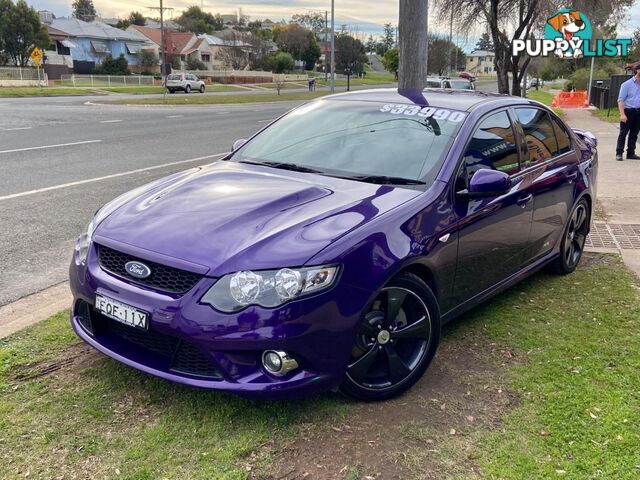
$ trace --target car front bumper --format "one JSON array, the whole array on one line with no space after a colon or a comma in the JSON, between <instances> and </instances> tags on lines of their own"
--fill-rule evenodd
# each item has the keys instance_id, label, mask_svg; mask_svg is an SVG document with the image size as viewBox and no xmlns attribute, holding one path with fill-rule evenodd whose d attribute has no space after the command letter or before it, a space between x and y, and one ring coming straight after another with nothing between
<instances>
[{"instance_id":1,"label":"car front bumper","mask_svg":"<svg viewBox=\"0 0 640 480\"><path fill-rule=\"evenodd\" d=\"M70 282L74 300L70 316L73 329L81 339L103 353L131 367L168 380L192 386L233 392L244 396L266 398L287 398L307 395L336 388L342 381L350 355L358 322L373 293L338 283L326 292L289 303L274 309L251 307L234 314L224 314L199 301L216 280L205 276L185 295L167 294L116 276L102 269L98 261L96 249L92 245L86 266L79 266L72 260L70 271ZM102 315L93 308L96 294L101 294L149 313L149 327L147 331L121 324ZM271 375L262 367L261 356L267 349L287 352L300 366L282 377Z\"/></svg>"}]
</instances>

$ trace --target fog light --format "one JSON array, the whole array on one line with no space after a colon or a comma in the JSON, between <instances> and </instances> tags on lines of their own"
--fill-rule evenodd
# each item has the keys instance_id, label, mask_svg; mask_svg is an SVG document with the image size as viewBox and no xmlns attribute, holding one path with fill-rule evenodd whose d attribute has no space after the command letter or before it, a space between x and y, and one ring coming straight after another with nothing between
<instances>
[{"instance_id":1,"label":"fog light","mask_svg":"<svg viewBox=\"0 0 640 480\"><path fill-rule=\"evenodd\" d=\"M265 369L270 373L277 376L283 376L294 369L298 368L298 364L296 360L290 357L286 352L280 351L265 351L262 356L262 362Z\"/></svg>"}]
</instances>

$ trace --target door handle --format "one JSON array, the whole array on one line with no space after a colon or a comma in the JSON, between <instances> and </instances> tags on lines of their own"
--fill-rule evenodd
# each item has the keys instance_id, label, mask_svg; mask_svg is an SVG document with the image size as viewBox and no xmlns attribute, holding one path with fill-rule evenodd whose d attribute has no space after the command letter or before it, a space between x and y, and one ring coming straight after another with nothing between
<instances>
[{"instance_id":1,"label":"door handle","mask_svg":"<svg viewBox=\"0 0 640 480\"><path fill-rule=\"evenodd\" d=\"M533 198L533 194L530 194L532 193L522 196L517 199L516 203L524 209Z\"/></svg>"},{"instance_id":2,"label":"door handle","mask_svg":"<svg viewBox=\"0 0 640 480\"><path fill-rule=\"evenodd\" d=\"M578 172L573 172L566 175L567 180L569 180L569 182L573 182L577 180L578 178Z\"/></svg>"}]
</instances>

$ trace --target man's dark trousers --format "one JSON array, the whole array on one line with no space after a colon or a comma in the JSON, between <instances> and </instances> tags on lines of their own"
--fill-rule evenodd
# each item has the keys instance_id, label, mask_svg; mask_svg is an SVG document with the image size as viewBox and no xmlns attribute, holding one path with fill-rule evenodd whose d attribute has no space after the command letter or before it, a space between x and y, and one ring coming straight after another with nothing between
<instances>
[{"instance_id":1,"label":"man's dark trousers","mask_svg":"<svg viewBox=\"0 0 640 480\"><path fill-rule=\"evenodd\" d=\"M622 155L624 151L625 141L628 134L627 149L627 156L635 154L636 141L640 130L640 108L632 109L625 108L624 111L627 118L627 122L620 122L620 131L617 143L616 154L618 155Z\"/></svg>"}]
</instances>

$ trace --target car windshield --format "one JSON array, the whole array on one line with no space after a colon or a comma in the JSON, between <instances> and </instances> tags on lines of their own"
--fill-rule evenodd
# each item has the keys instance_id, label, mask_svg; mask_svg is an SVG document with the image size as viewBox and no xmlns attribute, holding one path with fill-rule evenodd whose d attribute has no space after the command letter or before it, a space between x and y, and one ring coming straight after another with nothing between
<instances>
[{"instance_id":1,"label":"car windshield","mask_svg":"<svg viewBox=\"0 0 640 480\"><path fill-rule=\"evenodd\" d=\"M452 86L452 88L457 89L471 89L471 82L467 80L461 79L457 80L450 80L450 82Z\"/></svg>"},{"instance_id":2,"label":"car windshield","mask_svg":"<svg viewBox=\"0 0 640 480\"><path fill-rule=\"evenodd\" d=\"M426 82L426 86L429 88L441 88L442 86L442 82L439 80L428 79Z\"/></svg>"},{"instance_id":3,"label":"car windshield","mask_svg":"<svg viewBox=\"0 0 640 480\"><path fill-rule=\"evenodd\" d=\"M361 101L324 101L314 102L294 110L240 148L229 160L235 161L266 164L273 167L317 173L379 183L399 184L418 183L432 184L454 138L466 116L464 112L450 109L402 104L390 104Z\"/></svg>"}]
</instances>

